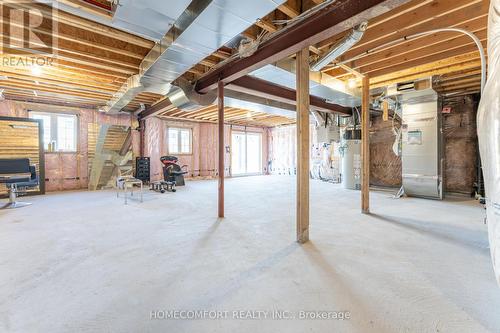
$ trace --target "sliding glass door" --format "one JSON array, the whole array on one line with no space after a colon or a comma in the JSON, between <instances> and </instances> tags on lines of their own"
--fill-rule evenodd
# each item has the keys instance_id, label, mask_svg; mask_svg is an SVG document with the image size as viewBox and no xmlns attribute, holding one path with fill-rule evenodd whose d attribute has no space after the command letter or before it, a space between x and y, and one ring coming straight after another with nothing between
<instances>
[{"instance_id":1,"label":"sliding glass door","mask_svg":"<svg viewBox=\"0 0 500 333\"><path fill-rule=\"evenodd\" d=\"M239 132L233 131L232 136L231 167L233 176L251 175L262 174L262 133L244 132Z\"/></svg>"}]
</instances>

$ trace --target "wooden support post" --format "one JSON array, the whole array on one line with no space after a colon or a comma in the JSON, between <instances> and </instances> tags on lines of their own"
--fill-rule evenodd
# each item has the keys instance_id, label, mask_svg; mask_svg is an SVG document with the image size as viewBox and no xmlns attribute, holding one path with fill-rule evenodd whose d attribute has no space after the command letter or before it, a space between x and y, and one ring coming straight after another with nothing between
<instances>
[{"instance_id":1,"label":"wooden support post","mask_svg":"<svg viewBox=\"0 0 500 333\"><path fill-rule=\"evenodd\" d=\"M218 83L218 170L219 174L218 189L218 217L223 219L224 215L224 176L225 172L224 161L225 157L224 140L224 84L221 80Z\"/></svg>"},{"instance_id":2,"label":"wooden support post","mask_svg":"<svg viewBox=\"0 0 500 333\"><path fill-rule=\"evenodd\" d=\"M297 53L296 60L296 73L297 123L297 165L296 214L296 220L297 242L304 243L309 240L309 161L310 157L309 136L309 109L310 105L309 84L309 51L307 47Z\"/></svg>"},{"instance_id":3,"label":"wooden support post","mask_svg":"<svg viewBox=\"0 0 500 333\"><path fill-rule=\"evenodd\" d=\"M369 78L365 75L362 80L362 112L361 119L362 141L362 147L361 152L362 164L361 205L362 213L367 214L369 213L369 194L370 174L370 170L369 129L370 120L369 97Z\"/></svg>"}]
</instances>

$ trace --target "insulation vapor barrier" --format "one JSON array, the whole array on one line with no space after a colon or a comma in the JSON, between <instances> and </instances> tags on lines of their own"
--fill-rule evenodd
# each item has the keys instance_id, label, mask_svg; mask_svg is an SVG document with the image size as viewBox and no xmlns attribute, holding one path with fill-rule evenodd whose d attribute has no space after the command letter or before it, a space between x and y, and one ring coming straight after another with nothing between
<instances>
[{"instance_id":1,"label":"insulation vapor barrier","mask_svg":"<svg viewBox=\"0 0 500 333\"><path fill-rule=\"evenodd\" d=\"M291 126L278 127L271 130L269 168L271 174L284 175L292 175L296 174L296 125Z\"/></svg>"},{"instance_id":2,"label":"insulation vapor barrier","mask_svg":"<svg viewBox=\"0 0 500 333\"><path fill-rule=\"evenodd\" d=\"M296 175L296 170L297 166L296 161L297 133L295 125L288 125L290 126L275 127L270 130L269 135L269 158L268 162L269 168L269 173L275 175ZM317 135L315 125L310 125L310 152L312 151L313 147L317 142Z\"/></svg>"},{"instance_id":3,"label":"insulation vapor barrier","mask_svg":"<svg viewBox=\"0 0 500 333\"><path fill-rule=\"evenodd\" d=\"M54 191L71 190L87 188L88 178L88 124L102 124L130 126L131 122L130 116L126 114L120 115L112 115L104 114L94 110L86 109L59 109L54 110L55 113L67 113L77 115L79 124L78 139L78 152L73 153L45 152L45 162L46 192ZM16 117L25 118L29 117L28 110L33 109L34 105L27 103L8 101L0 101L0 116ZM139 139L136 134L135 140ZM136 147L139 142L135 142Z\"/></svg>"},{"instance_id":4,"label":"insulation vapor barrier","mask_svg":"<svg viewBox=\"0 0 500 333\"><path fill-rule=\"evenodd\" d=\"M492 0L490 4L488 28L488 59L489 63L488 70L488 81L483 92L478 113L478 132L479 144L485 183L487 210L487 217L491 255L497 281L500 285L500 139L500 34L500 0Z\"/></svg>"}]
</instances>

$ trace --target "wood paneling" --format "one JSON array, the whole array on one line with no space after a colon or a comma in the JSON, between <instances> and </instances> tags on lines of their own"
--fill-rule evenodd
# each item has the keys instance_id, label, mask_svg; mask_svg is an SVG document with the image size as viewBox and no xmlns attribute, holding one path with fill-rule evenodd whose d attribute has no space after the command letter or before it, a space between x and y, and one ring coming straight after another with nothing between
<instances>
[{"instance_id":1,"label":"wood paneling","mask_svg":"<svg viewBox=\"0 0 500 333\"><path fill-rule=\"evenodd\" d=\"M4 120L0 119L0 158L10 159L15 158L27 158L30 160L30 164L36 166L38 175L40 170L39 165L40 161L39 154L39 126L37 122ZM7 190L4 184L0 184L0 194L4 194Z\"/></svg>"}]
</instances>

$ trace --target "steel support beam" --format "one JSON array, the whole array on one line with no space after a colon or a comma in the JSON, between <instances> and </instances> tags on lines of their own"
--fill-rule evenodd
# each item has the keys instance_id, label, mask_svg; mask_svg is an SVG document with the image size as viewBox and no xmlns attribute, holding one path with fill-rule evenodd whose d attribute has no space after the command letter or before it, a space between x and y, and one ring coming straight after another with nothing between
<instances>
[{"instance_id":1,"label":"steel support beam","mask_svg":"<svg viewBox=\"0 0 500 333\"><path fill-rule=\"evenodd\" d=\"M362 80L362 102L361 125L361 135L362 139L361 156L362 161L361 196L361 207L362 213L369 214L369 194L370 172L370 154L369 145L370 139L369 134L370 116L369 101L370 95L369 78L365 75Z\"/></svg>"},{"instance_id":2,"label":"steel support beam","mask_svg":"<svg viewBox=\"0 0 500 333\"><path fill-rule=\"evenodd\" d=\"M162 112L163 111L172 104L168 98L166 98L161 101L151 106L146 107L146 110L140 112L138 116L139 120L140 120L155 116Z\"/></svg>"},{"instance_id":3,"label":"steel support beam","mask_svg":"<svg viewBox=\"0 0 500 333\"><path fill-rule=\"evenodd\" d=\"M223 219L224 215L224 180L225 170L224 161L225 157L224 140L224 85L222 81L219 81L218 86L218 171L219 175L218 180L218 217Z\"/></svg>"},{"instance_id":4,"label":"steel support beam","mask_svg":"<svg viewBox=\"0 0 500 333\"><path fill-rule=\"evenodd\" d=\"M256 52L249 57L241 58L236 58L211 71L199 79L196 85L196 90L202 94L216 88L218 80L229 83L265 65L273 63L295 53L303 49L349 29L360 22L372 19L408 2L411 0L337 0L318 6L316 10L303 14L302 18L276 33L270 38L262 43Z\"/></svg>"},{"instance_id":5,"label":"steel support beam","mask_svg":"<svg viewBox=\"0 0 500 333\"><path fill-rule=\"evenodd\" d=\"M295 105L297 105L296 98L298 91L274 83L247 75L239 78L231 82L227 87L228 89L278 101L284 103ZM309 95L311 110L333 113L338 113L346 115L352 115L352 108L326 102L325 99L315 96Z\"/></svg>"}]
</instances>

